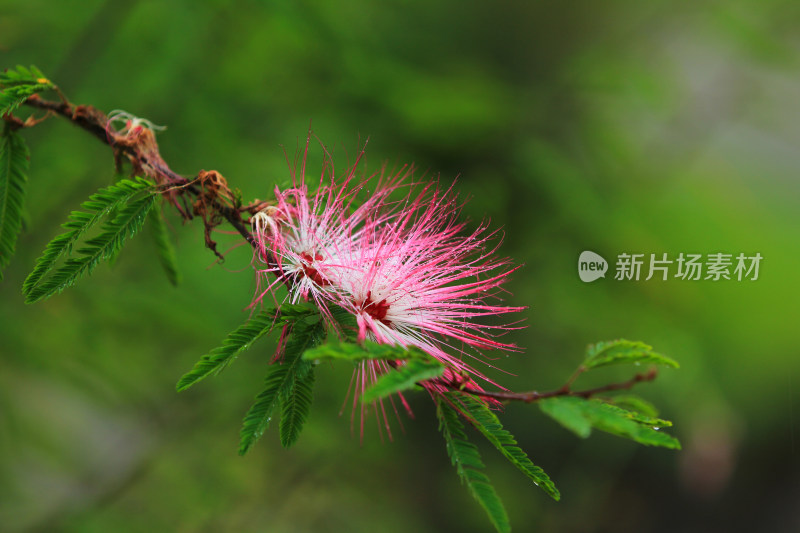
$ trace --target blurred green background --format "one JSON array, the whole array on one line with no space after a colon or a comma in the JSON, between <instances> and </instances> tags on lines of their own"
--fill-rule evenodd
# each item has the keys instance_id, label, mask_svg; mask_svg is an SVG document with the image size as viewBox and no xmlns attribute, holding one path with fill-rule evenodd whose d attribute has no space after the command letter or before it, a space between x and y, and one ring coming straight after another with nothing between
<instances>
[{"instance_id":1,"label":"blurred green background","mask_svg":"<svg viewBox=\"0 0 800 533\"><path fill-rule=\"evenodd\" d=\"M510 405L503 418L536 463L552 475L565 497L554 503L486 446L483 454L516 531L581 532L800 531L800 359L797 349L799 185L800 3L783 0L714 2L484 2L362 1L304 2L0 0L0 67L35 63L77 103L127 111L170 127L159 136L163 158L180 174L216 168L248 198L269 198L274 184L288 179L284 150L292 159L312 120L314 131L345 163L369 137L367 166L412 162L422 171L458 181L458 191L471 199L464 212L474 224L486 217L505 230L503 253L526 265L510 282L509 304L527 306L526 327L512 336L526 351L495 362L513 375L495 375L514 390L558 388L590 342L619 337L644 340L683 364L637 391L660 406L684 445L682 452L646 448L600 433L583 442L527 405ZM114 267L100 266L91 280L43 303L25 307L19 287L34 261L70 210L113 176L110 150L63 121L52 120L24 134L32 151L28 225L0 288L0 529L4 531L131 532L158 531L481 532L491 526L450 467L428 398L412 397L416 420L402 419L406 432L383 444L373 423L362 446L350 430L349 415L337 416L351 375L346 365L320 368L313 414L297 446L281 450L274 427L245 459L236 454L240 420L259 389L275 340L260 343L222 375L179 395L173 391L177 378L244 319L254 287L247 249L234 249L223 266L203 247L202 227L171 219L185 282L177 290L167 284L146 234L129 244ZM576 257L588 248L612 260L618 253L760 253L764 257L758 281L579 281ZM620 370L598 376L600 382L628 377Z\"/></svg>"}]
</instances>

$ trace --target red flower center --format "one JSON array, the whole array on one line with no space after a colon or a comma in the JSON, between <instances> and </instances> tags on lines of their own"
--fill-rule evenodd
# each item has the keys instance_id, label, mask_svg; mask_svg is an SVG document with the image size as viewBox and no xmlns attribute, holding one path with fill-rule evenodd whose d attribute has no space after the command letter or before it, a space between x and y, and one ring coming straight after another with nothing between
<instances>
[{"instance_id":1,"label":"red flower center","mask_svg":"<svg viewBox=\"0 0 800 533\"><path fill-rule=\"evenodd\" d=\"M302 260L302 268L305 275L320 286L324 286L328 284L327 280L323 278L317 269L312 266L313 262L323 260L323 256L318 253L314 253L313 257L310 252L304 252L299 255Z\"/></svg>"},{"instance_id":2,"label":"red flower center","mask_svg":"<svg viewBox=\"0 0 800 533\"><path fill-rule=\"evenodd\" d=\"M391 322L385 318L390 307L390 305L384 298L378 302L374 301L371 296L371 292L368 292L365 300L362 305L362 310L372 317L377 320L390 327Z\"/></svg>"}]
</instances>

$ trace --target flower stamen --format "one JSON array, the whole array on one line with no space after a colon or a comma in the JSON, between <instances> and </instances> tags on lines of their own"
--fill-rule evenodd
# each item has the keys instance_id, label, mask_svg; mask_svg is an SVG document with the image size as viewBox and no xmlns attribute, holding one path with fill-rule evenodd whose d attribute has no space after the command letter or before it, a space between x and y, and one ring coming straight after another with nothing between
<instances>
[{"instance_id":1,"label":"flower stamen","mask_svg":"<svg viewBox=\"0 0 800 533\"><path fill-rule=\"evenodd\" d=\"M376 303L371 296L371 291L368 291L367 296L363 303L360 306L361 310L377 321L381 322L387 326L391 326L391 322L386 317L390 307L390 305L385 298Z\"/></svg>"},{"instance_id":2,"label":"flower stamen","mask_svg":"<svg viewBox=\"0 0 800 533\"><path fill-rule=\"evenodd\" d=\"M313 265L314 261L322 261L324 258L322 254L309 252L303 252L299 254L302 261L302 270L306 277L307 277L321 287L328 285L329 283Z\"/></svg>"}]
</instances>

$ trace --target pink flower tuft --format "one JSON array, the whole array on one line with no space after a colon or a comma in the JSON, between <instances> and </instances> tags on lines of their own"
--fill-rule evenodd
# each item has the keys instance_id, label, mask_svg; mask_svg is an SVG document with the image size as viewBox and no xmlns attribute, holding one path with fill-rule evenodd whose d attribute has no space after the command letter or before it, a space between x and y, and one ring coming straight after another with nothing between
<instances>
[{"instance_id":1,"label":"pink flower tuft","mask_svg":"<svg viewBox=\"0 0 800 533\"><path fill-rule=\"evenodd\" d=\"M500 238L483 223L470 233L458 219L462 206L451 188L442 190L435 182L422 187L411 180L413 169L405 166L396 172L356 178L363 151L341 179L336 177L327 152L315 193L310 191L304 170L309 144L307 140L299 177L295 174L291 188L275 191L277 203L253 217L253 229L257 242L256 262L259 285L254 304L281 282L289 288L288 302L315 301L328 323L337 328L329 308L334 305L351 312L357 321L357 339L420 348L447 366L444 377L422 384L434 396L459 387L481 390L475 379L498 385L464 361L468 357L490 366L481 351L495 349L518 351L515 345L498 340L516 324L497 322L496 317L520 311L522 307L503 306L498 301L502 285L515 270L508 260L495 257ZM403 362L365 361L357 367L351 387L354 414L358 399L371 382ZM383 401L372 406L377 419L383 418L388 435L392 438ZM363 200L358 196L374 183L374 190ZM367 407L361 406L361 436ZM270 273L276 277L266 288L262 286ZM403 396L398 396L402 406L411 413ZM394 399L390 399L392 410L397 411Z\"/></svg>"},{"instance_id":2,"label":"pink flower tuft","mask_svg":"<svg viewBox=\"0 0 800 533\"><path fill-rule=\"evenodd\" d=\"M419 347L456 372L475 376L491 383L485 376L463 361L463 356L477 357L481 350L499 349L517 351L516 345L499 341L498 337L512 328L514 324L486 324L482 319L519 311L525 308L499 305L489 301L496 299L503 283L514 270L507 260L494 258L498 243L491 245L497 232L489 232L484 223L471 233L464 233L465 224L458 222L461 206L451 189L441 190L431 183L416 194L412 189L402 201L395 202L391 216L383 216L377 223L368 218L349 247L338 253L339 264L330 264L325 273L331 288L324 294L334 303L352 312L357 318L359 341L368 338L375 342Z\"/></svg>"},{"instance_id":3,"label":"pink flower tuft","mask_svg":"<svg viewBox=\"0 0 800 533\"><path fill-rule=\"evenodd\" d=\"M385 198L397 185L391 182L384 183L378 192L359 204L357 197L373 177L357 178L358 168L365 152L360 152L353 165L348 168L343 178L336 178L333 165L326 150L322 171L314 192L310 192L305 173L310 137L307 141L299 176L293 175L293 186L285 190L275 189L276 205L268 207L252 218L252 225L257 245L256 259L267 268L256 268L259 285L254 303L260 302L265 294L281 282L289 287L289 302L312 301L319 305L324 315L328 316L327 303L331 300L326 294L332 288L328 273L332 266L341 264L340 255L349 254L367 217L380 221L376 216ZM276 279L264 289L261 281L268 279L271 273Z\"/></svg>"}]
</instances>

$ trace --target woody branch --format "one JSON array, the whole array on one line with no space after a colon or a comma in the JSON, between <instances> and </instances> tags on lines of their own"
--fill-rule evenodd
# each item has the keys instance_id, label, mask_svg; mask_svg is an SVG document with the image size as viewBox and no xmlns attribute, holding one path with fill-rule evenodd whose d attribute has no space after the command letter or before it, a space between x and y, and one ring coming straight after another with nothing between
<instances>
[{"instance_id":1,"label":"woody branch","mask_svg":"<svg viewBox=\"0 0 800 533\"><path fill-rule=\"evenodd\" d=\"M500 401L521 401L527 403L531 403L549 398L564 396L573 396L587 399L608 392L630 389L637 384L652 381L657 378L658 372L655 367L644 373L638 373L630 379L623 382L613 383L600 387L578 391L572 391L571 386L572 379L566 384L557 390L541 393L536 391L522 392L518 393L509 391L485 391L468 388L460 388L464 392L472 395L490 398Z\"/></svg>"},{"instance_id":2,"label":"woody branch","mask_svg":"<svg viewBox=\"0 0 800 533\"><path fill-rule=\"evenodd\" d=\"M135 136L121 136L109 129L109 117L91 105L73 105L59 91L60 102L43 99L36 95L30 97L24 102L27 106L48 112L45 117L38 119L30 118L23 121L7 113L2 119L16 129L35 126L52 115L60 116L92 135L113 149L118 164L122 155L133 165L134 173L139 172L155 179L163 195L176 209L184 220L192 220L195 214L202 217L206 236L206 244L217 256L222 257L216 250L216 244L210 237L210 232L223 218L256 250L257 244L248 228L249 221L241 216L246 213L252 216L270 204L260 200L244 206L237 205L225 179L216 171L200 171L195 178L190 180L172 171L160 155L152 131L146 129ZM463 382L435 379L437 384L462 393L494 399L502 402L517 401L528 403L559 396L572 396L588 398L612 391L629 389L639 383L651 381L658 376L655 368L645 373L639 373L627 381L581 391L573 391L570 386L582 369L578 370L565 385L556 390L542 393L535 391L517 393L509 391L484 391L465 386ZM282 275L280 269L275 268L276 274L288 288L293 281ZM186 194L194 198L191 210L186 202ZM272 267L278 263L271 257L266 258Z\"/></svg>"}]
</instances>

